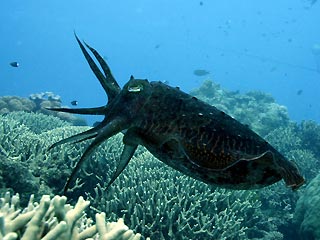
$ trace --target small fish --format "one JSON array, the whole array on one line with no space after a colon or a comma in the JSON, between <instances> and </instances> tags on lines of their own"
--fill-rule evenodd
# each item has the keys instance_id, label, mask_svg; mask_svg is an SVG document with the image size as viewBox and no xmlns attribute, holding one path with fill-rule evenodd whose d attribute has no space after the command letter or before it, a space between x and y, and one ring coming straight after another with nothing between
<instances>
[{"instance_id":1,"label":"small fish","mask_svg":"<svg viewBox=\"0 0 320 240\"><path fill-rule=\"evenodd\" d=\"M201 0L199 3L200 6L203 6L203 2Z\"/></svg>"},{"instance_id":2,"label":"small fish","mask_svg":"<svg viewBox=\"0 0 320 240\"><path fill-rule=\"evenodd\" d=\"M70 102L72 104L70 105L77 106L78 105L78 101L76 100L74 100Z\"/></svg>"},{"instance_id":3,"label":"small fish","mask_svg":"<svg viewBox=\"0 0 320 240\"><path fill-rule=\"evenodd\" d=\"M17 62L12 62L9 64L13 67L19 67L20 64Z\"/></svg>"},{"instance_id":4,"label":"small fish","mask_svg":"<svg viewBox=\"0 0 320 240\"><path fill-rule=\"evenodd\" d=\"M209 74L210 72L206 70L202 69L196 69L198 70L194 70L193 73L194 75L199 76L204 76Z\"/></svg>"},{"instance_id":5,"label":"small fish","mask_svg":"<svg viewBox=\"0 0 320 240\"><path fill-rule=\"evenodd\" d=\"M303 90L301 89L297 91L297 95L301 95L303 92Z\"/></svg>"}]
</instances>

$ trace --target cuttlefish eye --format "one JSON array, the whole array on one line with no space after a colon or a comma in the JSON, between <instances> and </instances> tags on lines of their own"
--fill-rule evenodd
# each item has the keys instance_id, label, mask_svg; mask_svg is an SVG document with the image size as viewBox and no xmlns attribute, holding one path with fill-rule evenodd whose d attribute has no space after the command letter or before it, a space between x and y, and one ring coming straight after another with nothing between
<instances>
[{"instance_id":1,"label":"cuttlefish eye","mask_svg":"<svg viewBox=\"0 0 320 240\"><path fill-rule=\"evenodd\" d=\"M143 85L139 84L136 85L128 86L128 91L131 92L139 92L143 90Z\"/></svg>"}]
</instances>

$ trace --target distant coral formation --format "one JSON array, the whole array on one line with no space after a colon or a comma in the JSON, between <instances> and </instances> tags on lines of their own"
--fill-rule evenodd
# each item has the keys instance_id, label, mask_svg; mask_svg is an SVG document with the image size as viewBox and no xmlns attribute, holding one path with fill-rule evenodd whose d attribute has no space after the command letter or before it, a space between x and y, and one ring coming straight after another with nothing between
<instances>
[{"instance_id":1,"label":"distant coral formation","mask_svg":"<svg viewBox=\"0 0 320 240\"><path fill-rule=\"evenodd\" d=\"M245 94L241 94L238 92L233 92L222 89L219 84L214 83L210 80L206 80L198 89L192 91L191 94L225 112L244 124L249 125L254 130L262 136L264 136L273 130L281 126L285 126L289 124L289 119L287 109L285 106L277 104L271 95L258 91L252 91Z\"/></svg>"},{"instance_id":2,"label":"distant coral formation","mask_svg":"<svg viewBox=\"0 0 320 240\"><path fill-rule=\"evenodd\" d=\"M297 206L295 211L294 220L298 227L298 232L302 240L316 239L314 240L320 239L320 220L319 222L320 216L320 174L310 182L307 187L303 194L297 202Z\"/></svg>"},{"instance_id":3,"label":"distant coral formation","mask_svg":"<svg viewBox=\"0 0 320 240\"><path fill-rule=\"evenodd\" d=\"M56 112L50 111L45 108L54 108L61 107L61 100L60 96L55 94L51 92L44 92L42 93L31 94L29 98L25 98L16 96L6 96L0 97L0 114L4 114L12 112L21 111L38 113L42 113L46 115L50 115L55 116L74 125L82 126L86 124L85 120L68 113Z\"/></svg>"}]
</instances>

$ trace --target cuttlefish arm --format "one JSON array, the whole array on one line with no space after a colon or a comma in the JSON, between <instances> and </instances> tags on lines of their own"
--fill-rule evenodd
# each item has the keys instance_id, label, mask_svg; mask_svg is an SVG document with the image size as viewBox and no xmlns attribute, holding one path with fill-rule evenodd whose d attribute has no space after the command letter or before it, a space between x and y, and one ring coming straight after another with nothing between
<instances>
[{"instance_id":1,"label":"cuttlefish arm","mask_svg":"<svg viewBox=\"0 0 320 240\"><path fill-rule=\"evenodd\" d=\"M124 148L121 154L120 159L116 168L116 171L111 178L111 179L108 184L107 184L105 189L107 190L111 185L117 178L126 167L134 154L135 150L136 150L138 145L130 145L126 144L125 143Z\"/></svg>"},{"instance_id":2,"label":"cuttlefish arm","mask_svg":"<svg viewBox=\"0 0 320 240\"><path fill-rule=\"evenodd\" d=\"M105 141L114 135L120 132L125 124L121 119L116 119L112 121L111 121L97 132L95 136L92 136L92 138L95 137L91 144L89 145L76 165L73 169L71 174L66 183L64 187L64 194L69 188L71 183L81 168L83 164L96 149L99 146ZM121 158L119 164L121 169Z\"/></svg>"},{"instance_id":3,"label":"cuttlefish arm","mask_svg":"<svg viewBox=\"0 0 320 240\"><path fill-rule=\"evenodd\" d=\"M57 142L50 146L48 150L49 150L57 146L67 143L76 143L80 142L93 138L97 136L100 129L101 129L106 125L106 121L104 120L95 127L88 130L75 135L69 137L61 140Z\"/></svg>"}]
</instances>

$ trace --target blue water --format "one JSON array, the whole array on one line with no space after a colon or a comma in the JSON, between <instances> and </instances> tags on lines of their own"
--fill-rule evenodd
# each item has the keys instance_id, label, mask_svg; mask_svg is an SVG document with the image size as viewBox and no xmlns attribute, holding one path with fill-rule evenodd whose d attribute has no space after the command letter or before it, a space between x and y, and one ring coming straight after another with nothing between
<instances>
[{"instance_id":1,"label":"blue water","mask_svg":"<svg viewBox=\"0 0 320 240\"><path fill-rule=\"evenodd\" d=\"M316 44L320 44L320 1L312 5L306 0L272 0L264 1L248 0L208 1L162 0L156 1L138 0L134 1L124 0L115 1L105 0L38 1L34 0L25 1L11 0L1 2L0 27L1 44L0 57L0 96L11 95L28 96L32 93L51 91L62 96L63 104L71 106L69 101L78 100L80 107L91 107L104 105L108 100L88 66L74 38L73 31L77 31L78 36L97 49L107 60L115 77L121 86L128 80L131 74L138 78L167 81L173 86L179 86L187 92L200 86L203 80L209 78L220 84L224 89L241 91L260 90L272 94L279 103L288 107L290 117L294 120L312 119L320 122L319 96L320 90L320 74L317 69L320 65L320 53L314 54L312 47ZM210 75L200 77L193 74L194 69L203 69L210 71ZM15 69L8 64L17 60L21 66Z\"/></svg>"}]
</instances>

